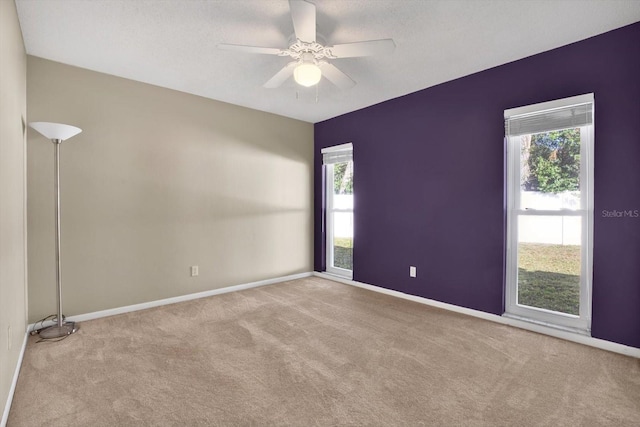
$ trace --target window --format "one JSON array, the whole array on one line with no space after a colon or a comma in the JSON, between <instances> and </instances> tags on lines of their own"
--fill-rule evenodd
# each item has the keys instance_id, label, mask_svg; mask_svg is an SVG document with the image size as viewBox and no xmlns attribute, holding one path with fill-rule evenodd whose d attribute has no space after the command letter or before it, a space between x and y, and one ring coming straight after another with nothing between
<instances>
[{"instance_id":1,"label":"window","mask_svg":"<svg viewBox=\"0 0 640 427\"><path fill-rule=\"evenodd\" d=\"M354 168L352 143L322 149L323 163L325 170L325 190L326 212L325 222L326 238L326 272L351 279L353 267L353 177Z\"/></svg>"},{"instance_id":2,"label":"window","mask_svg":"<svg viewBox=\"0 0 640 427\"><path fill-rule=\"evenodd\" d=\"M585 333L590 332L591 306L593 192L593 128L594 102L593 93L504 111L507 146L507 267L505 297L505 315Z\"/></svg>"}]
</instances>

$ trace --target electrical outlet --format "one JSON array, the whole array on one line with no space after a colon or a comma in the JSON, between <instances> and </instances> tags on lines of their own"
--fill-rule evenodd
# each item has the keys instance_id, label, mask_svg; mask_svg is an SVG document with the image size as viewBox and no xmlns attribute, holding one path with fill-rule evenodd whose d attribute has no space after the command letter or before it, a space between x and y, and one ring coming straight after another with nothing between
<instances>
[{"instance_id":1,"label":"electrical outlet","mask_svg":"<svg viewBox=\"0 0 640 427\"><path fill-rule=\"evenodd\" d=\"M199 267L197 266L192 266L191 265L190 270L191 277L195 277L199 275Z\"/></svg>"},{"instance_id":2,"label":"electrical outlet","mask_svg":"<svg viewBox=\"0 0 640 427\"><path fill-rule=\"evenodd\" d=\"M410 277L414 278L417 277L417 270L415 266L410 266L410 270L409 273Z\"/></svg>"}]
</instances>

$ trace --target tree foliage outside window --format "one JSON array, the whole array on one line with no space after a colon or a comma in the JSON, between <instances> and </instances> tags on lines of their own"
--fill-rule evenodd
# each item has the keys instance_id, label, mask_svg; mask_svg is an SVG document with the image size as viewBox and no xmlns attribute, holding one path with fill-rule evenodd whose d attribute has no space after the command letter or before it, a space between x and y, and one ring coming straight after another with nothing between
<instances>
[{"instance_id":1,"label":"tree foliage outside window","mask_svg":"<svg viewBox=\"0 0 640 427\"><path fill-rule=\"evenodd\" d=\"M558 193L566 191L579 191L580 153L580 128L562 130L531 135L530 144L526 144L522 149L528 148L527 173L523 180L524 189L549 193Z\"/></svg>"},{"instance_id":2,"label":"tree foliage outside window","mask_svg":"<svg viewBox=\"0 0 640 427\"><path fill-rule=\"evenodd\" d=\"M353 194L353 162L345 162L343 163L336 163L334 166L334 190L335 194Z\"/></svg>"}]
</instances>

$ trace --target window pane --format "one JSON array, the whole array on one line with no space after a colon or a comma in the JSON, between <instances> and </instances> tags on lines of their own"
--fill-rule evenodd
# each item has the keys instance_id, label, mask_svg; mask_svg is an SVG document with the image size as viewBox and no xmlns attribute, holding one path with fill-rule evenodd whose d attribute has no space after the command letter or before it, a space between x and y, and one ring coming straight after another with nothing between
<instances>
[{"instance_id":1,"label":"window pane","mask_svg":"<svg viewBox=\"0 0 640 427\"><path fill-rule=\"evenodd\" d=\"M338 195L334 195L333 200L333 209L340 210L353 210L353 194L340 194Z\"/></svg>"},{"instance_id":2,"label":"window pane","mask_svg":"<svg viewBox=\"0 0 640 427\"><path fill-rule=\"evenodd\" d=\"M335 212L333 215L333 222L334 226L333 235L333 253L334 257L332 266L349 270L352 270L353 266L353 212Z\"/></svg>"},{"instance_id":3,"label":"window pane","mask_svg":"<svg viewBox=\"0 0 640 427\"><path fill-rule=\"evenodd\" d=\"M517 304L579 316L581 256L581 218L573 216L536 216L520 215L518 219L518 265Z\"/></svg>"},{"instance_id":4,"label":"window pane","mask_svg":"<svg viewBox=\"0 0 640 427\"><path fill-rule=\"evenodd\" d=\"M333 185L334 191L334 195L343 195L347 194L352 195L353 193L353 162L346 162L342 163L338 163L334 164L334 181Z\"/></svg>"},{"instance_id":5,"label":"window pane","mask_svg":"<svg viewBox=\"0 0 640 427\"><path fill-rule=\"evenodd\" d=\"M580 209L580 128L520 136L520 143L520 209L552 210L563 209Z\"/></svg>"}]
</instances>

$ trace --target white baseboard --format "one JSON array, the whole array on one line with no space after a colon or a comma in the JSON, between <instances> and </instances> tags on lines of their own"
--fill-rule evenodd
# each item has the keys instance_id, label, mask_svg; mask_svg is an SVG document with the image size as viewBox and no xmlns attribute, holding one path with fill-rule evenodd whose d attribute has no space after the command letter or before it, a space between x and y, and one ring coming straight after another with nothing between
<instances>
[{"instance_id":1,"label":"white baseboard","mask_svg":"<svg viewBox=\"0 0 640 427\"><path fill-rule=\"evenodd\" d=\"M12 381L3 413L2 418L0 422L0 427L6 427L7 422L9 413L13 399L23 359L29 334L26 331L20 353L17 362Z\"/></svg>"},{"instance_id":2,"label":"white baseboard","mask_svg":"<svg viewBox=\"0 0 640 427\"><path fill-rule=\"evenodd\" d=\"M511 326L562 339L597 348L633 357L640 358L640 348L628 346L568 331L553 328L508 317L497 315L425 298L407 294L397 291L391 290L368 284L342 278L328 274L314 271L314 275L320 277L358 287L431 306Z\"/></svg>"},{"instance_id":3,"label":"white baseboard","mask_svg":"<svg viewBox=\"0 0 640 427\"><path fill-rule=\"evenodd\" d=\"M221 288L174 297L105 310L83 314L70 316L65 319L69 321L81 322L135 311L197 299L232 292L298 279L313 276L312 272L306 272L297 274L264 280ZM56 322L48 321L41 325L38 321L38 327L46 327L54 324ZM35 324L30 324L28 330L31 331Z\"/></svg>"}]
</instances>

